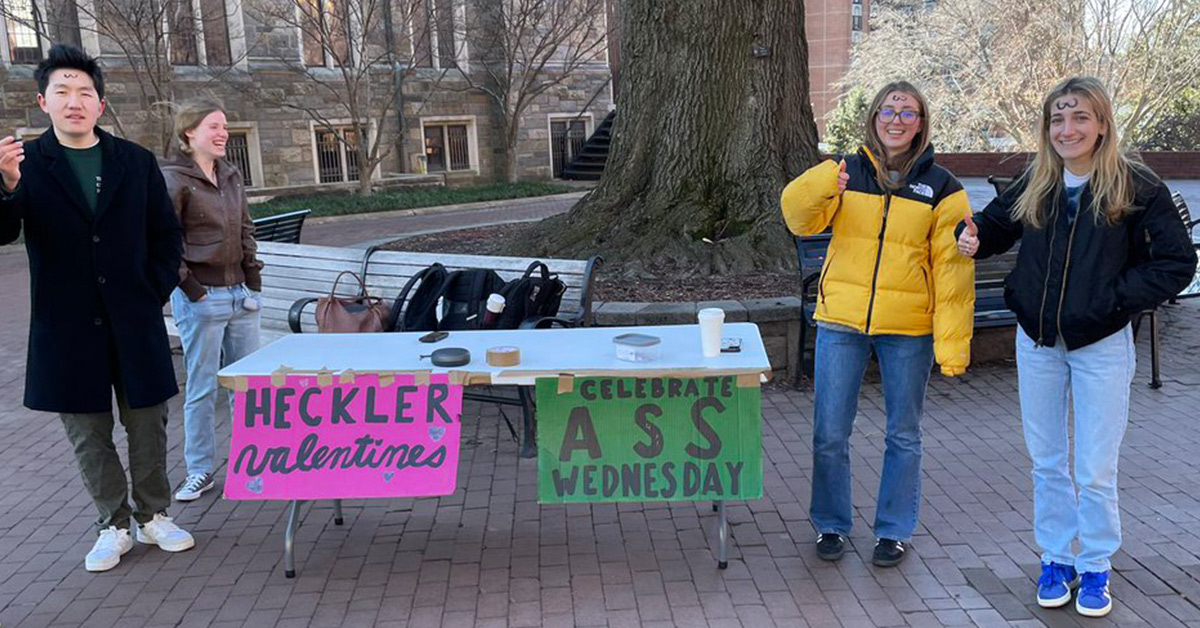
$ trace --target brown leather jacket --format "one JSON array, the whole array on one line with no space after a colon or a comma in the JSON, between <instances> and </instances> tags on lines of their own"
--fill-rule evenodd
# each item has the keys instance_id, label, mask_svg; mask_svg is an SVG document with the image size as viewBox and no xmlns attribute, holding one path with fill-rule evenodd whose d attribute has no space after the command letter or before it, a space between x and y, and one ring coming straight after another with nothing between
<instances>
[{"instance_id":1,"label":"brown leather jacket","mask_svg":"<svg viewBox=\"0 0 1200 628\"><path fill-rule=\"evenodd\" d=\"M181 156L173 160L160 163L167 187L184 232L184 251L180 274L180 287L192 301L198 301L205 293L204 286L229 286L244 283L251 290L260 291L262 262L256 258L257 245L253 237L254 229L243 188L242 176L235 166L223 159L216 163L216 177L220 186L214 186L191 157Z\"/></svg>"}]
</instances>

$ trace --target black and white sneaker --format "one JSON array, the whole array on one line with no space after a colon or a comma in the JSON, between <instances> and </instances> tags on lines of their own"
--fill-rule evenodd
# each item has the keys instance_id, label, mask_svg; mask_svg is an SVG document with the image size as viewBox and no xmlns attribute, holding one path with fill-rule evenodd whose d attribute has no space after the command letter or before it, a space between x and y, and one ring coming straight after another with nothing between
<instances>
[{"instance_id":1,"label":"black and white sneaker","mask_svg":"<svg viewBox=\"0 0 1200 628\"><path fill-rule=\"evenodd\" d=\"M906 555L906 548L903 542L891 539L884 538L880 538L877 543L874 549L872 561L874 565L882 567L892 567L897 565L903 561Z\"/></svg>"},{"instance_id":2,"label":"black and white sneaker","mask_svg":"<svg viewBox=\"0 0 1200 628\"><path fill-rule=\"evenodd\" d=\"M820 559L828 561L837 561L842 557L845 547L845 538L839 534L835 533L826 533L819 535L816 544L817 554Z\"/></svg>"},{"instance_id":3,"label":"black and white sneaker","mask_svg":"<svg viewBox=\"0 0 1200 628\"><path fill-rule=\"evenodd\" d=\"M176 501L184 502L196 500L205 492L211 489L215 486L213 475L210 472L205 474L190 474L177 488L174 496Z\"/></svg>"}]
</instances>

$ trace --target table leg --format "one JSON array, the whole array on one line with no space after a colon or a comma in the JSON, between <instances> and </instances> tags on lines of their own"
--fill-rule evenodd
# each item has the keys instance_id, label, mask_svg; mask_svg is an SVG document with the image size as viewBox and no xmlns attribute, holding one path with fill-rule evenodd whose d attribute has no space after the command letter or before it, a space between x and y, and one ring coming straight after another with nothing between
<instances>
[{"instance_id":1,"label":"table leg","mask_svg":"<svg viewBox=\"0 0 1200 628\"><path fill-rule=\"evenodd\" d=\"M727 556L727 546L728 532L726 516L726 504L723 500L716 502L718 515L717 532L718 548L717 546L718 569L724 570L728 567Z\"/></svg>"},{"instance_id":2,"label":"table leg","mask_svg":"<svg viewBox=\"0 0 1200 628\"><path fill-rule=\"evenodd\" d=\"M334 499L334 521L335 525L341 526L344 522L342 510L342 500L338 499Z\"/></svg>"},{"instance_id":3,"label":"table leg","mask_svg":"<svg viewBox=\"0 0 1200 628\"><path fill-rule=\"evenodd\" d=\"M522 404L524 441L521 446L520 458L535 458L537 454L536 439L535 408L532 387L526 386L519 386L518 391Z\"/></svg>"},{"instance_id":4,"label":"table leg","mask_svg":"<svg viewBox=\"0 0 1200 628\"><path fill-rule=\"evenodd\" d=\"M284 544L284 552L285 578L295 578L294 548L294 540L296 529L298 522L298 513L301 502L295 499L291 504L289 511L285 533Z\"/></svg>"}]
</instances>

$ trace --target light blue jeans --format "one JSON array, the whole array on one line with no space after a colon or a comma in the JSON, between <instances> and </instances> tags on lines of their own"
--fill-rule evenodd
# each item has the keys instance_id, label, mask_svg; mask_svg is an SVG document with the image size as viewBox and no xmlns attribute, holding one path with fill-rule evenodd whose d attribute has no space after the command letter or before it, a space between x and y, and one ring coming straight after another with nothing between
<instances>
[{"instance_id":1,"label":"light blue jeans","mask_svg":"<svg viewBox=\"0 0 1200 628\"><path fill-rule=\"evenodd\" d=\"M1021 412L1026 444L1033 463L1035 540L1043 551L1042 561L1073 565L1080 572L1101 572L1110 569L1110 558L1119 548L1122 540L1118 502L1117 478L1119 450L1127 425L1131 384L1136 367L1136 354L1130 326L1088 346L1068 352L1060 340L1054 347L1036 347L1034 341L1018 327L1016 344ZM1068 426L1069 392L1074 410L1074 482L1069 464L1070 438ZM1077 556L1073 551L1072 543L1077 537L1081 548Z\"/></svg>"},{"instance_id":2,"label":"light blue jeans","mask_svg":"<svg viewBox=\"0 0 1200 628\"><path fill-rule=\"evenodd\" d=\"M185 438L185 459L189 475L211 473L214 469L215 445L215 415L218 386L217 373L220 368L236 361L257 350L259 344L260 312L243 309L242 301L249 298L261 301L259 296L242 285L225 287L206 287L208 297L193 303L178 287L171 295L172 311L180 334L186 370L184 416Z\"/></svg>"},{"instance_id":3,"label":"light blue jeans","mask_svg":"<svg viewBox=\"0 0 1200 628\"><path fill-rule=\"evenodd\" d=\"M887 418L886 446L877 503L874 530L876 537L908 542L917 526L921 489L921 469L922 447L920 423L925 395L933 364L933 336L867 335L818 327L815 360L815 419L813 441L813 474L810 516L816 532L849 535L853 520L849 440L857 413L859 390L873 347L880 366Z\"/></svg>"}]
</instances>

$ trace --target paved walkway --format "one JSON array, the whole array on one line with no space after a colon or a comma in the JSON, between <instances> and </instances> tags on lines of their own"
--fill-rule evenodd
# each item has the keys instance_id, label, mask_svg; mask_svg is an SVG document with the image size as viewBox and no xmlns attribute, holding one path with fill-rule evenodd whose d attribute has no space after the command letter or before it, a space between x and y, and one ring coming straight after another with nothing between
<instances>
[{"instance_id":1,"label":"paved walkway","mask_svg":"<svg viewBox=\"0 0 1200 628\"><path fill-rule=\"evenodd\" d=\"M318 244L332 246L367 246L388 243L401 236L460 229L465 225L476 226L539 220L568 210L584 195L582 191L532 199L519 199L489 203L477 203L446 208L425 208L384 213L312 219L307 221L302 232L302 241L307 244Z\"/></svg>"},{"instance_id":2,"label":"paved walkway","mask_svg":"<svg viewBox=\"0 0 1200 628\"><path fill-rule=\"evenodd\" d=\"M0 251L0 477L0 627L58 626L239 627L635 626L745 627L996 626L1200 628L1200 440L1195 411L1200 405L1200 301L1166 308L1163 334L1165 387L1150 391L1147 335L1139 343L1139 367L1121 471L1125 545L1114 561L1116 610L1107 620L1081 620L1071 610L1045 611L1030 604L1038 559L1032 541L1029 466L1018 425L1015 369L1009 364L975 369L959 381L934 378L926 407L923 519L909 560L894 570L870 566L870 528L883 444L882 396L878 384L867 384L853 441L856 520L852 552L836 565L816 561L808 516L812 391L769 389L764 396L765 499L733 507L730 569L718 572L708 547L715 518L707 504L540 506L536 503L536 463L520 459L494 407L467 404L458 492L443 499L348 501L345 526L334 526L329 503L309 504L298 537L298 578L285 580L279 567L286 508L280 503L227 502L211 494L172 512L198 538L198 548L174 556L138 544L111 573L89 574L82 569L94 515L57 418L21 407L28 314L28 273L23 251ZM171 402L169 466L173 481L183 478L179 397ZM227 411L222 408L219 437L228 438Z\"/></svg>"}]
</instances>

